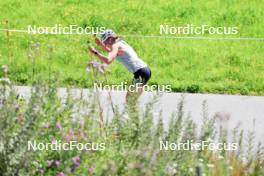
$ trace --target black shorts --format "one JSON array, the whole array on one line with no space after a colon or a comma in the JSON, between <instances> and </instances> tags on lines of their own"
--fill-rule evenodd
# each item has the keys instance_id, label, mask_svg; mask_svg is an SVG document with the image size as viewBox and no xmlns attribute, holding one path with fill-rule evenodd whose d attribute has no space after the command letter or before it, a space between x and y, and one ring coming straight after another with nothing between
<instances>
[{"instance_id":1,"label":"black shorts","mask_svg":"<svg viewBox=\"0 0 264 176\"><path fill-rule=\"evenodd\" d=\"M141 84L145 85L151 77L151 71L149 67L146 67L142 68L138 70L134 73L134 78L133 82L134 84L139 83L143 83Z\"/></svg>"}]
</instances>

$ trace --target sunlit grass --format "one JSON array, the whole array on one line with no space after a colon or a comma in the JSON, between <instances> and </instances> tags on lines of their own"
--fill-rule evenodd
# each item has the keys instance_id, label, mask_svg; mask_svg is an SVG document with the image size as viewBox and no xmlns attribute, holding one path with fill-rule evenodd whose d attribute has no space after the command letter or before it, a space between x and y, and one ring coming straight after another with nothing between
<instances>
[{"instance_id":1,"label":"sunlit grass","mask_svg":"<svg viewBox=\"0 0 264 176\"><path fill-rule=\"evenodd\" d=\"M74 24L81 26L104 26L111 28L119 34L159 34L159 24L184 25L188 23L198 25L207 24L213 26L238 26L239 34L235 36L212 36L216 37L263 37L264 24L262 19L263 13L263 5L257 1L243 3L236 1L184 1L150 1L146 2L138 1L113 1L109 2L95 1L67 1L63 2L45 1L28 1L18 2L9 0L0 2L1 28L7 28L5 20L8 20L9 28L26 29L27 25L50 26L57 24L67 25ZM263 70L264 66L263 53L264 45L262 41L215 41L180 39L131 38L124 39L133 46L141 58L147 62L152 70L152 77L149 84L171 84L174 91L191 92L228 93L235 94L264 95L264 83ZM5 32L0 32L0 64L8 64L13 71L10 76L18 84L32 84L32 65L28 58L28 51L31 43L40 42L40 53L36 58L35 67L37 73L46 77L47 70L62 74L60 82L61 86L74 83L78 87L91 87L91 82L85 76L85 65L88 59L86 48L87 40L92 41L91 37L74 35L69 36L59 35L31 35L20 33L10 33L8 38ZM111 66L112 73L109 79L109 84L117 84L131 79L132 75L128 73L122 65L115 62ZM52 47L52 61L47 61L51 53L49 48Z\"/></svg>"}]
</instances>

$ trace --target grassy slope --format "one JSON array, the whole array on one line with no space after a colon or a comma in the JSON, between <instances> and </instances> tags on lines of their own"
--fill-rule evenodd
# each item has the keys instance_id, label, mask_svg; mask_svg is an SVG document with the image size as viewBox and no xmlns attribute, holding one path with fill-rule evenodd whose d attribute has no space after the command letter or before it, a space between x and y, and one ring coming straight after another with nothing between
<instances>
[{"instance_id":1,"label":"grassy slope","mask_svg":"<svg viewBox=\"0 0 264 176\"><path fill-rule=\"evenodd\" d=\"M9 19L9 28L24 29L30 24L41 26L54 26L54 24L62 24L66 26L73 24L80 26L105 26L113 29L120 34L159 34L159 24L183 25L187 23L198 25L207 24L214 26L239 26L239 34L234 37L264 37L264 31L263 13L264 5L263 0L241 1L236 0L208 1L203 0L195 1L169 1L165 0L159 1L126 1L122 0L106 1L68 1L34 1L27 0L19 2L8 0L0 2L1 29L6 27L4 20ZM264 41L213 41L178 39L127 38L126 40L136 49L139 54L151 67L153 74L150 84L171 84L175 91L192 91L260 95L264 95ZM30 83L32 76L32 63L28 56L29 42L40 42L41 47L35 67L36 72L44 77L48 77L49 68L53 71L53 75L61 74L61 85L72 84L84 87L90 86L92 82L85 71L85 64L88 58L86 54L85 45L89 37L80 36L46 35L31 35L19 33L11 33L8 45L6 33L0 32L0 64L9 64L11 68L11 78L20 83ZM109 79L109 83L117 84L124 80L131 80L131 75L120 65L115 62L111 67L112 73ZM49 60L49 46L53 46L52 61Z\"/></svg>"}]
</instances>

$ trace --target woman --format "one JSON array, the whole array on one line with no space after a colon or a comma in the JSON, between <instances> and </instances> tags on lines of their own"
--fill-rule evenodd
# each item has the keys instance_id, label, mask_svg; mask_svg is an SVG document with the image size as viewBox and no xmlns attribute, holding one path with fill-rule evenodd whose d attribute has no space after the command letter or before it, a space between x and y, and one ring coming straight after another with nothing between
<instances>
[{"instance_id":1,"label":"woman","mask_svg":"<svg viewBox=\"0 0 264 176\"><path fill-rule=\"evenodd\" d=\"M95 40L97 45L102 47L108 54L109 55L105 56L92 47L89 47L89 51L96 56L102 61L107 64L111 64L115 58L122 64L126 67L128 71L134 74L134 78L133 83L137 86L141 86L141 89L136 89L139 90L139 94L141 94L143 90L142 87L147 83L151 76L151 71L147 64L139 58L133 48L124 41L119 38L112 30L108 29L101 34L100 39L100 41L97 37ZM128 92L127 97L129 93L130 92Z\"/></svg>"}]
</instances>

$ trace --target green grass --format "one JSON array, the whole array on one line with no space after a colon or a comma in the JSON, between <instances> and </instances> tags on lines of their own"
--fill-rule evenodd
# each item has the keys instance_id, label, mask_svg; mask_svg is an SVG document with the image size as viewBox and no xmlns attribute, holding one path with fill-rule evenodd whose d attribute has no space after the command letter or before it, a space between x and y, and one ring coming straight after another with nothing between
<instances>
[{"instance_id":1,"label":"green grass","mask_svg":"<svg viewBox=\"0 0 264 176\"><path fill-rule=\"evenodd\" d=\"M27 0L19 2L10 0L0 1L1 28L6 28L5 20L9 20L9 28L26 29L27 25L52 26L59 24L66 26L73 24L80 26L104 26L111 28L119 34L159 34L159 28L160 24L182 25L189 24L201 25L206 24L213 26L238 26L239 34L234 36L204 35L210 37L264 37L264 31L263 13L264 5L263 0L241 1L236 0L212 1L201 0L197 1L131 1L114 0L110 2L104 1L39 1L31 1ZM152 70L152 77L149 84L171 84L174 91L186 92L201 92L255 95L264 95L264 41L216 41L181 39L130 38L124 39L131 44L142 58L147 62ZM85 72L86 62L90 59L85 49L87 40L91 40L90 36L39 35L30 35L23 33L11 33L8 38L6 32L0 32L0 65L7 64L10 68L10 78L18 84L31 84L33 77L32 71L34 66L35 73L45 77L51 75L61 75L60 84L64 86L69 84L79 87L90 87L92 83L91 77ZM110 67L112 73L108 76L109 84L117 84L123 81L129 81L132 77L120 63L114 62ZM36 61L34 65L28 55L31 42L37 42L41 44L39 53L35 54Z\"/></svg>"}]
</instances>

